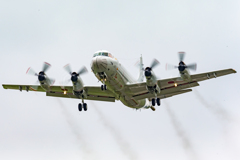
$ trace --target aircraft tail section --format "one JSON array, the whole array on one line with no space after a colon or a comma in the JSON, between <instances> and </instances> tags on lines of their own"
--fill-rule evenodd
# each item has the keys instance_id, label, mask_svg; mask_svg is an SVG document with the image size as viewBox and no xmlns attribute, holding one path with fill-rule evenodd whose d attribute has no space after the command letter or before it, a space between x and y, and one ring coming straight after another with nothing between
<instances>
[{"instance_id":1,"label":"aircraft tail section","mask_svg":"<svg viewBox=\"0 0 240 160\"><path fill-rule=\"evenodd\" d=\"M142 59L142 55L141 54L139 65L138 63L139 71L139 77L137 81L139 82L143 82L144 78L144 76L143 72L144 68Z\"/></svg>"}]
</instances>

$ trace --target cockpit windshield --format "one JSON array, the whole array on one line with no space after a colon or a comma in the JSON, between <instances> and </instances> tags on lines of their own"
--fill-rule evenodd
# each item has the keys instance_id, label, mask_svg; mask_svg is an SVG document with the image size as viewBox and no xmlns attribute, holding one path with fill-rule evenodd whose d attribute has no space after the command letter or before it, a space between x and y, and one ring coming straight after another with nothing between
<instances>
[{"instance_id":1,"label":"cockpit windshield","mask_svg":"<svg viewBox=\"0 0 240 160\"><path fill-rule=\"evenodd\" d=\"M107 52L96 52L93 56L93 57L100 56L105 56L113 58L112 54Z\"/></svg>"}]
</instances>

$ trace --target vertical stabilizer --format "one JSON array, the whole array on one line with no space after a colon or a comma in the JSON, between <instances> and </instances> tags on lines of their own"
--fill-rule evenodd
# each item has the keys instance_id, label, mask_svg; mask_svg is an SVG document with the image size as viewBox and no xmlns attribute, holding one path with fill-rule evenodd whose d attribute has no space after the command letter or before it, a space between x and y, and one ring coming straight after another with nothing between
<instances>
[{"instance_id":1,"label":"vertical stabilizer","mask_svg":"<svg viewBox=\"0 0 240 160\"><path fill-rule=\"evenodd\" d=\"M139 75L138 82L143 82L144 78L144 76L143 72L144 68L142 59L142 55L141 55L139 64L138 68L139 66Z\"/></svg>"}]
</instances>

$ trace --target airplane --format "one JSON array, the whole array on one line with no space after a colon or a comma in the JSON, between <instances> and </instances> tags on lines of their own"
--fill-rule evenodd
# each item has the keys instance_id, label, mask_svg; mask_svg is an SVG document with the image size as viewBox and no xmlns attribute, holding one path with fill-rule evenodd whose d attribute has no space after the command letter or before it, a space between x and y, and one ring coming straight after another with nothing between
<instances>
[{"instance_id":1,"label":"airplane","mask_svg":"<svg viewBox=\"0 0 240 160\"><path fill-rule=\"evenodd\" d=\"M38 76L39 85L22 85L2 84L4 89L8 89L45 92L47 96L65 98L70 98L81 99L83 102L78 104L78 111L87 111L87 104L83 100L92 100L110 102L114 102L119 99L125 106L136 109L147 109L151 108L155 112L155 105L160 106L160 100L184 93L191 92L193 87L199 86L198 82L238 72L232 69L227 69L191 75L184 69L189 68L184 63L182 57L178 67L180 72L187 73L189 78L183 78L186 76L181 76L182 81L179 81L179 77L164 79L158 79L153 71L153 70L159 63L155 58L149 67L144 68L142 57L140 57L139 68L139 75L138 79L134 79L114 56L109 52L105 50L101 50L94 53L90 66L92 71L96 77L103 84L100 86L85 86L80 76L88 71L84 67L77 72L72 72L69 64L63 67L70 75L70 79L72 82L72 86L61 86L53 85L52 81L44 74L51 64L45 63L42 71L38 74L29 69L28 71L33 75ZM183 65L184 70L180 69ZM146 81L143 80L145 76Z\"/></svg>"}]
</instances>

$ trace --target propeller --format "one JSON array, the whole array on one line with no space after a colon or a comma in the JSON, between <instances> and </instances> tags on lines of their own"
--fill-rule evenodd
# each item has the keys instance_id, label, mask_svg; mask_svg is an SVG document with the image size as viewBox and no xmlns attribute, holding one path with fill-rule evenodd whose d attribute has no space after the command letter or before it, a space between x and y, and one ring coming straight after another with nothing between
<instances>
[{"instance_id":1,"label":"propeller","mask_svg":"<svg viewBox=\"0 0 240 160\"><path fill-rule=\"evenodd\" d=\"M197 66L197 64L195 63L191 63L193 64L186 65L183 61L185 57L185 52L179 52L179 64L178 66L170 64L166 64L166 70L169 70L178 68L179 71L183 71L187 68L195 71Z\"/></svg>"},{"instance_id":2,"label":"propeller","mask_svg":"<svg viewBox=\"0 0 240 160\"><path fill-rule=\"evenodd\" d=\"M71 80L71 81L76 82L78 78L78 76L82 75L88 72L86 67L84 66L77 72L72 72L70 65L71 64L68 64L64 66L64 69L71 75L71 79L69 79L68 82Z\"/></svg>"},{"instance_id":3,"label":"propeller","mask_svg":"<svg viewBox=\"0 0 240 160\"><path fill-rule=\"evenodd\" d=\"M147 76L147 77L152 75L151 71L153 71L151 70L160 64L160 62L158 60L154 59L153 60L150 66L151 67L146 67L145 70L145 76Z\"/></svg>"},{"instance_id":4,"label":"propeller","mask_svg":"<svg viewBox=\"0 0 240 160\"><path fill-rule=\"evenodd\" d=\"M26 73L26 74L34 76L38 76L38 80L35 84L37 85L31 86L32 89L37 90L38 88L39 81L42 81L46 79L45 74L45 73L51 66L49 63L45 62L43 64L42 71L41 71L38 73L34 71L31 67L29 67ZM51 86L54 82L54 80L50 79L51 83Z\"/></svg>"}]
</instances>

